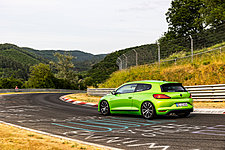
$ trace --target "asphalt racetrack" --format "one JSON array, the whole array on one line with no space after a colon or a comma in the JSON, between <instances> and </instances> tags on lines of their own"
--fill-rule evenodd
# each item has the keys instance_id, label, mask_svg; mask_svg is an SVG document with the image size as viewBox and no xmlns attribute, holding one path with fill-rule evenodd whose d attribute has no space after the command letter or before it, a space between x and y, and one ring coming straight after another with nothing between
<instances>
[{"instance_id":1,"label":"asphalt racetrack","mask_svg":"<svg viewBox=\"0 0 225 150\"><path fill-rule=\"evenodd\" d=\"M192 114L187 118L181 118L174 116L169 116L159 117L153 120L146 120L139 116L127 116L122 115L104 116L97 112L97 108L86 107L82 106L74 105L59 100L59 97L66 94L54 94L33 94L11 95L0 95L0 120L6 122L29 128L46 132L71 138L93 143L122 149L143 149L166 150L225 150L225 115Z\"/></svg>"}]
</instances>

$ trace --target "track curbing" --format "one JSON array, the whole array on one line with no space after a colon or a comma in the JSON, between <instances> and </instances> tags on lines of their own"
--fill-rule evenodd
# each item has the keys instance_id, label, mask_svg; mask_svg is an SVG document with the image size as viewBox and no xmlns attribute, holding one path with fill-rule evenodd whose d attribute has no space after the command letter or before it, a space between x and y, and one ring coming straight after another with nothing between
<instances>
[{"instance_id":1,"label":"track curbing","mask_svg":"<svg viewBox=\"0 0 225 150\"><path fill-rule=\"evenodd\" d=\"M81 105L87 107L98 107L98 104L87 102L80 101L68 98L65 96L61 96L59 99L66 102L76 105Z\"/></svg>"}]
</instances>

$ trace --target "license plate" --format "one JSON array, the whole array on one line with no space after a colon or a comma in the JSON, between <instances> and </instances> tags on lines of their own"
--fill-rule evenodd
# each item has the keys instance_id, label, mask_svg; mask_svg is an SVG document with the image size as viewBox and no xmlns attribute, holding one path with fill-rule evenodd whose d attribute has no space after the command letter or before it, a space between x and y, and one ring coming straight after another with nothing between
<instances>
[{"instance_id":1,"label":"license plate","mask_svg":"<svg viewBox=\"0 0 225 150\"><path fill-rule=\"evenodd\" d=\"M187 106L189 105L186 103L176 103L177 108L178 107L182 107Z\"/></svg>"}]
</instances>

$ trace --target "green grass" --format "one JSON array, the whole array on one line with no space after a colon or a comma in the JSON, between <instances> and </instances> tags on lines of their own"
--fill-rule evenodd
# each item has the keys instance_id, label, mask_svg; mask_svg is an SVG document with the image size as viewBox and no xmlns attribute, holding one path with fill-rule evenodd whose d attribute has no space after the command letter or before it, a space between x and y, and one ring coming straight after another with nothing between
<instances>
[{"instance_id":1,"label":"green grass","mask_svg":"<svg viewBox=\"0 0 225 150\"><path fill-rule=\"evenodd\" d=\"M117 87L122 84L130 81L145 80L156 80L173 81L180 82L187 86L188 85L192 85L215 84L220 84L225 83L225 48L222 49L213 51L199 55L194 56L193 63L191 57L181 59L177 59L177 61L165 62L160 64L160 66L157 64L151 65L145 65L134 67L124 70L118 71L113 73L108 80L98 87L105 87L110 88ZM171 55L166 60L174 59L178 57L190 55L189 53L182 52ZM221 43L208 48L195 51L197 53L210 50L225 45L225 43Z\"/></svg>"}]
</instances>

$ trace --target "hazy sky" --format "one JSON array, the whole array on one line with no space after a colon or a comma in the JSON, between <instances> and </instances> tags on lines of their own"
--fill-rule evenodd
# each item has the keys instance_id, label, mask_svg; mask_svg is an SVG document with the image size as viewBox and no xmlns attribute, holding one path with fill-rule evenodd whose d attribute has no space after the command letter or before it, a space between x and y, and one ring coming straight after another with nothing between
<instances>
[{"instance_id":1,"label":"hazy sky","mask_svg":"<svg viewBox=\"0 0 225 150\"><path fill-rule=\"evenodd\" d=\"M170 6L171 0L0 0L0 43L11 43L22 47L23 46L30 47L36 49L51 49L74 50L80 50L94 54L109 53L113 51L135 46L146 44L153 43L167 30L167 26L165 14Z\"/></svg>"}]
</instances>

